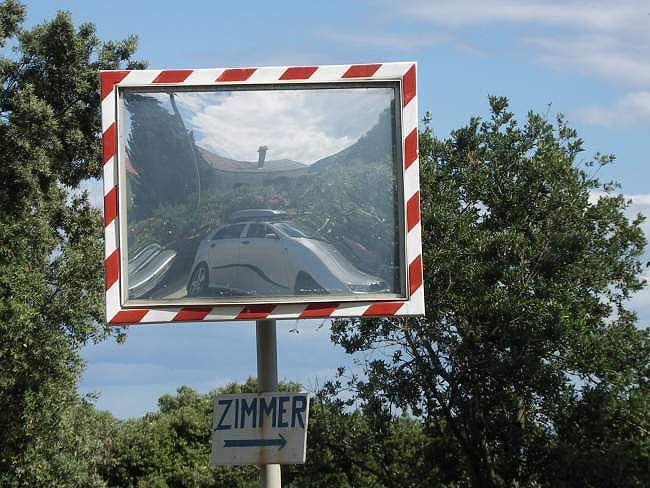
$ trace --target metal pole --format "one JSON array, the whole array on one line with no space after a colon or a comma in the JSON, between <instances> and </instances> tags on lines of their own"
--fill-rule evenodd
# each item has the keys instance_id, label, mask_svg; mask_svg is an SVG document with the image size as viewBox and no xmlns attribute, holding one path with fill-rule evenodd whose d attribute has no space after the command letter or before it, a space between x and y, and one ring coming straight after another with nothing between
<instances>
[{"instance_id":1,"label":"metal pole","mask_svg":"<svg viewBox=\"0 0 650 488\"><path fill-rule=\"evenodd\" d=\"M269 392L275 392L277 389L277 350L276 327L276 321L272 319L256 320L257 367L258 387L258 392L262 393ZM279 464L266 464L262 466L262 471L261 488L281 488L281 470Z\"/></svg>"}]
</instances>

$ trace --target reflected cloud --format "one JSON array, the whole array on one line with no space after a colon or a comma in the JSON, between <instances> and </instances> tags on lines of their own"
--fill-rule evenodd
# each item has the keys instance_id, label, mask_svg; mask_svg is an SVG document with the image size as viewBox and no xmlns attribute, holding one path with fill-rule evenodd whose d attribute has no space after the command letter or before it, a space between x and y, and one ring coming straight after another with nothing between
<instances>
[{"instance_id":1,"label":"reflected cloud","mask_svg":"<svg viewBox=\"0 0 650 488\"><path fill-rule=\"evenodd\" d=\"M200 93L186 92L178 94L179 105L185 105L187 111L192 113L190 121L197 143L216 154L243 161L257 160L257 147L269 144L269 159L287 159L309 164L343 149L353 143L373 126L393 96L392 89L357 89L343 89L321 90L274 90Z\"/></svg>"}]
</instances>

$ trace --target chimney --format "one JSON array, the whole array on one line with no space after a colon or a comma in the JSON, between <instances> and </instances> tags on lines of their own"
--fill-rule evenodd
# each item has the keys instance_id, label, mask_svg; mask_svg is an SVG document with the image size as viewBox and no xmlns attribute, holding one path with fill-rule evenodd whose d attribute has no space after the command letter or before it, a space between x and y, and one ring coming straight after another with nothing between
<instances>
[{"instance_id":1,"label":"chimney","mask_svg":"<svg viewBox=\"0 0 650 488\"><path fill-rule=\"evenodd\" d=\"M262 169L265 161L266 154L268 150L268 146L264 145L258 148L257 152L259 153L258 164L258 169Z\"/></svg>"}]
</instances>

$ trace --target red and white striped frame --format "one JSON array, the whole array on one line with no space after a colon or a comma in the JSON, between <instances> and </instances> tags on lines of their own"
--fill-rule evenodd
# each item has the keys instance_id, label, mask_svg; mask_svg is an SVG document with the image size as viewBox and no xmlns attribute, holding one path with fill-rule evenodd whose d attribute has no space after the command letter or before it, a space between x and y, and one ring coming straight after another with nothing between
<instances>
[{"instance_id":1,"label":"red and white striped frame","mask_svg":"<svg viewBox=\"0 0 650 488\"><path fill-rule=\"evenodd\" d=\"M371 64L241 68L230 69L144 70L126 70L100 71L102 119L105 241L106 323L110 325L149 323L275 319L357 317L380 317L424 314L424 301L419 190L418 139L418 117L416 79L417 64L412 62ZM406 300L296 303L153 307L149 308L126 308L121 295L121 283L119 236L118 160L117 115L117 87L138 86L174 86L259 85L283 83L325 83L326 82L365 81L396 81L400 82L402 107L401 117L402 139L404 212L406 227L407 296Z\"/></svg>"}]
</instances>

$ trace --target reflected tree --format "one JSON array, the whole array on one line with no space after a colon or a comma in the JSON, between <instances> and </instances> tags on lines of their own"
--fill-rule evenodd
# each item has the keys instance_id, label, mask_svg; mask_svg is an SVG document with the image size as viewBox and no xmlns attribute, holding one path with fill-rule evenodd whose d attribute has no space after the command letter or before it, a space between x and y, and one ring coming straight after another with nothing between
<instances>
[{"instance_id":1,"label":"reflected tree","mask_svg":"<svg viewBox=\"0 0 650 488\"><path fill-rule=\"evenodd\" d=\"M171 113L158 98L146 94L127 93L124 97L125 107L128 113L130 125L126 150L132 168L127 174L129 185L129 206L130 218L136 222L152 216L161 205L187 205L197 201L200 182L197 160L192 135L185 127L181 118L176 109Z\"/></svg>"}]
</instances>

